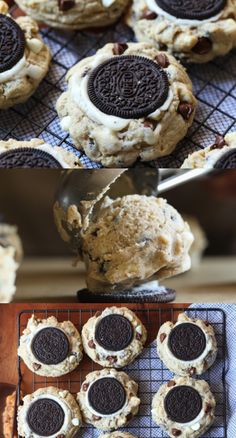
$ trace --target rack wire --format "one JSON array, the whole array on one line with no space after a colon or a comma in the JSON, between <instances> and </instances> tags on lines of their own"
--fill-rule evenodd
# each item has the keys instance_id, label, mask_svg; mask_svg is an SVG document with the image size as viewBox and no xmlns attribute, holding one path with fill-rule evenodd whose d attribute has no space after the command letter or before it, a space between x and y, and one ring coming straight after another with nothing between
<instances>
[{"instance_id":1,"label":"rack wire","mask_svg":"<svg viewBox=\"0 0 236 438\"><path fill-rule=\"evenodd\" d=\"M209 322L213 325L218 343L218 356L215 364L201 377L209 383L217 401L216 420L212 428L202 438L227 438L227 415L226 408L227 404L225 374L226 370L226 319L224 311L220 309L188 308L190 309L176 308L138 309L128 305L144 323L147 329L148 335L147 345L140 357L123 369L139 384L139 395L141 399L141 406L138 414L125 429L139 438L162 438L168 436L151 420L151 404L153 396L161 385L171 379L172 373L168 370L157 356L155 338L161 324L168 320L176 322L179 312L186 312L189 316L194 318L198 317ZM21 399L21 394L31 393L42 387L55 386L61 389L68 389L74 396L80 390L80 386L88 373L101 368L86 356L77 369L68 375L57 378L48 378L39 376L29 371L21 359L18 359L18 372L19 376L18 395L18 405ZM46 318L53 315L60 321L71 320L80 332L83 325L99 309L95 307L90 310L66 310L53 308L49 310L31 309L21 312L18 317L18 342L29 318L33 313L38 318ZM101 434L96 429L90 426L84 426L75 437L80 438L97 438Z\"/></svg>"},{"instance_id":2,"label":"rack wire","mask_svg":"<svg viewBox=\"0 0 236 438\"><path fill-rule=\"evenodd\" d=\"M104 30L63 32L48 28L42 29L41 32L46 44L50 47L53 57L50 70L34 95L24 104L18 105L6 111L0 111L0 139L14 138L18 140L28 140L34 137L39 137L54 146L58 145L73 152L78 156L85 167L92 168L101 167L96 163L92 162L87 156L74 148L69 134L62 131L55 109L56 102L61 93L66 89L65 77L68 70L83 58L92 55L107 42L115 42L134 41L133 32L121 20L115 26L109 27ZM194 92L199 102L195 120L187 136L170 156L151 162L150 165L155 167L178 168L189 153L214 143L215 138L218 133L223 134L236 130L236 52L234 49L228 56L219 58L205 65L192 65L186 66L193 83Z\"/></svg>"}]
</instances>

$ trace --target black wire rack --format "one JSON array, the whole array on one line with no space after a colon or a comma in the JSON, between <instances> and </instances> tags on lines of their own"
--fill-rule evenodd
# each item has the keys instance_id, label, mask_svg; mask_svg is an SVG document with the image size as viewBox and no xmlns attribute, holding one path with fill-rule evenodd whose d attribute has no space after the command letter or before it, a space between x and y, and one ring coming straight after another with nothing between
<instances>
[{"instance_id":1,"label":"black wire rack","mask_svg":"<svg viewBox=\"0 0 236 438\"><path fill-rule=\"evenodd\" d=\"M56 102L60 95L66 88L65 76L68 70L83 58L93 55L97 50L109 42L135 41L133 33L121 20L117 24L100 31L67 32L46 28L41 31L45 43L50 47L53 57L50 70L34 95L24 104L18 105L6 111L0 111L0 139L14 138L18 140L28 140L34 137L38 137L54 146L58 145L75 153L80 157L84 166L90 168L101 167L89 159L86 155L76 150L69 135L62 131L55 109ZM214 143L215 137L219 133L224 135L229 132L236 131L236 53L234 49L229 55L217 59L204 65L192 65L186 66L193 83L194 92L199 102L195 120L186 137L171 155L153 162L149 165L166 168L178 168L189 153Z\"/></svg>"},{"instance_id":2,"label":"black wire rack","mask_svg":"<svg viewBox=\"0 0 236 438\"><path fill-rule=\"evenodd\" d=\"M157 356L155 338L161 324L168 320L175 322L180 312L185 312L191 317L198 318L209 321L214 327L218 344L218 356L215 364L201 377L209 383L217 401L216 420L212 428L202 438L227 438L227 398L225 377L226 373L226 317L224 311L220 309L194 308L173 308L169 307L153 309L139 309L128 306L143 322L147 329L149 338L146 347L140 357L124 369L139 385L139 395L141 399L141 406L138 414L130 423L125 430L140 438L156 438L168 436L151 420L151 405L153 396L161 385L171 379L172 373L168 370ZM49 378L38 376L28 370L22 360L18 358L19 383L18 388L18 406L20 403L22 394L30 393L42 387L55 386L61 389L66 389L75 395L80 389L81 384L88 373L101 368L86 356L84 358L78 368L68 375L57 378ZM18 342L30 316L34 313L37 318L46 318L53 315L60 321L71 320L80 332L83 325L99 308L89 310L74 310L53 309L47 310L31 309L21 312L18 317ZM102 433L90 426L85 426L78 432L77 438L96 438Z\"/></svg>"}]
</instances>

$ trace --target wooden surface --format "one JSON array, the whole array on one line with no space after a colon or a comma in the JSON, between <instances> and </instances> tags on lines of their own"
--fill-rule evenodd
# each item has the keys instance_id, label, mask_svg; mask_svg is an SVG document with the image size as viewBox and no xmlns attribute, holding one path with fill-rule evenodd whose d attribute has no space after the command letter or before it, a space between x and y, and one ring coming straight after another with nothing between
<instances>
[{"instance_id":1,"label":"wooden surface","mask_svg":"<svg viewBox=\"0 0 236 438\"><path fill-rule=\"evenodd\" d=\"M15 298L15 302L30 301L49 301L76 302L76 292L85 286L85 274L83 264L79 264L76 268L72 267L72 258L51 258L49 259L26 259L20 268L17 279L17 292ZM231 303L236 302L236 257L205 257L200 267L196 270L192 270L187 273L165 281L164 284L177 290L177 295L176 302L182 303L187 302L227 302Z\"/></svg>"},{"instance_id":2,"label":"wooden surface","mask_svg":"<svg viewBox=\"0 0 236 438\"><path fill-rule=\"evenodd\" d=\"M31 304L33 303L25 304L20 304L0 305L0 378L1 382L8 383L17 384L18 379L17 368L17 319L19 312L33 308L36 309L85 309L90 310L92 305L80 304L42 304ZM139 309L163 309L162 318L165 317L165 310L166 312L166 319L170 318L169 311L164 309L169 308L177 309L179 306L176 304L170 306L162 305L144 304L140 305L136 305L126 305L137 311L139 317ZM158 328L157 326L153 325L153 333L149 332L149 341L151 341L156 335ZM92 306L94 310L102 309L108 305L97 304ZM182 308L189 307L187 303L181 305ZM28 318L29 314L27 314L25 318Z\"/></svg>"}]
</instances>

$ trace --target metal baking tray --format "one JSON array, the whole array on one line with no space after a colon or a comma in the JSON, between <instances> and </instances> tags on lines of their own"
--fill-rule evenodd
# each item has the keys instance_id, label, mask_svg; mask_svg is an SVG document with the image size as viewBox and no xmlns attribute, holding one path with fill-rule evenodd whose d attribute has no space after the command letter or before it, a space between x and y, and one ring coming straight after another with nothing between
<instances>
[{"instance_id":1,"label":"metal baking tray","mask_svg":"<svg viewBox=\"0 0 236 438\"><path fill-rule=\"evenodd\" d=\"M161 324L168 320L175 322L179 313L184 311L191 317L198 317L211 323L215 330L219 349L216 363L201 377L209 383L217 401L216 420L212 428L202 438L227 438L227 420L226 409L227 403L225 378L226 366L226 319L224 311L219 309L190 308L188 309L167 307L155 309L140 309L131 305L127 305L142 320L148 331L148 337L147 346L141 356L124 369L139 385L139 395L141 399L141 404L139 412L128 425L125 430L140 438L156 438L168 436L151 420L151 404L153 396L160 386L169 380L173 374L168 370L157 356L155 338ZM53 386L68 390L75 395L80 389L81 384L88 373L101 367L85 356L78 368L70 374L57 378L44 378L29 371L21 359L18 359L18 372L19 376L18 393L18 405L20 402L20 394L30 393L42 387ZM76 310L63 310L52 306L51 310L30 309L19 314L18 319L18 341L27 322L33 312L38 318L46 318L53 315L61 321L68 320L72 321L80 332L83 325L98 309L95 304L91 310ZM83 426L76 438L96 438L102 433L90 426Z\"/></svg>"}]
</instances>

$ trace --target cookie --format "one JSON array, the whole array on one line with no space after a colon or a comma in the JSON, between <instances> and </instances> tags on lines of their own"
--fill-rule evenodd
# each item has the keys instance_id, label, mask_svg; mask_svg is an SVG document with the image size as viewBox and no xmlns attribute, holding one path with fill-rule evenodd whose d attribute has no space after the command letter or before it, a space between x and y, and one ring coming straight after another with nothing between
<instances>
[{"instance_id":1,"label":"cookie","mask_svg":"<svg viewBox=\"0 0 236 438\"><path fill-rule=\"evenodd\" d=\"M10 245L2 245L0 241L0 279L1 277L0 286L0 303L9 303L12 299L15 293L16 289L15 283L17 270L19 266L15 259L15 250L14 246Z\"/></svg>"},{"instance_id":2,"label":"cookie","mask_svg":"<svg viewBox=\"0 0 236 438\"><path fill-rule=\"evenodd\" d=\"M234 154L236 150L236 132L233 132L226 135L225 137L221 135L217 135L215 139L214 143L207 147L194 152L187 157L182 164L181 168L217 168L220 166L219 168L235 168Z\"/></svg>"},{"instance_id":3,"label":"cookie","mask_svg":"<svg viewBox=\"0 0 236 438\"><path fill-rule=\"evenodd\" d=\"M153 301L153 291L157 297L157 289L163 297L167 291L151 279L159 280L176 275L189 269L191 265L189 252L193 239L189 226L183 220L180 214L162 198L140 195L128 195L114 200L106 197L103 201L95 218L83 232L82 243L83 259L86 265L86 280L89 291L94 293L103 294L110 293L113 297L120 292L124 296L123 291L134 289L134 297L142 298L150 293L149 298ZM142 292L146 289L149 293ZM172 297L176 295L171 292Z\"/></svg>"},{"instance_id":4,"label":"cookie","mask_svg":"<svg viewBox=\"0 0 236 438\"><path fill-rule=\"evenodd\" d=\"M18 0L17 2L21 9L38 21L42 21L51 27L61 28L70 30L75 29L81 29L93 27L101 27L109 25L115 22L122 14L128 4L128 0L50 0L50 2L43 2L40 0L35 0L33 4L30 0Z\"/></svg>"},{"instance_id":5,"label":"cookie","mask_svg":"<svg viewBox=\"0 0 236 438\"><path fill-rule=\"evenodd\" d=\"M181 376L187 376L200 375L202 374L213 365L217 355L217 344L213 327L206 321L198 319L193 319L184 314L180 314L176 323L168 322L165 323L160 327L157 338L157 350L160 357L168 369Z\"/></svg>"},{"instance_id":6,"label":"cookie","mask_svg":"<svg viewBox=\"0 0 236 438\"><path fill-rule=\"evenodd\" d=\"M82 338L84 349L85 351L92 360L104 367L109 367L120 368L125 366L134 361L134 360L142 351L147 338L147 333L145 327L136 315L128 308L110 307L102 311L97 313L87 321L82 330Z\"/></svg>"},{"instance_id":7,"label":"cookie","mask_svg":"<svg viewBox=\"0 0 236 438\"><path fill-rule=\"evenodd\" d=\"M132 434L126 432L122 432L118 431L119 432L113 432L104 434L99 437L100 438L138 438L133 435L130 435Z\"/></svg>"},{"instance_id":8,"label":"cookie","mask_svg":"<svg viewBox=\"0 0 236 438\"><path fill-rule=\"evenodd\" d=\"M67 374L75 369L81 361L83 356L82 351L82 342L79 333L71 321L60 322L53 316L42 320L37 318L33 315L28 321L27 326L20 339L20 344L18 350L18 354L22 359L30 370L39 375L49 377L56 377Z\"/></svg>"},{"instance_id":9,"label":"cookie","mask_svg":"<svg viewBox=\"0 0 236 438\"><path fill-rule=\"evenodd\" d=\"M16 226L5 223L0 221L0 245L5 248L12 246L14 248L15 252L14 256L17 263L19 264L22 262L23 256L23 251L22 242L20 237L18 233L18 229Z\"/></svg>"},{"instance_id":10,"label":"cookie","mask_svg":"<svg viewBox=\"0 0 236 438\"><path fill-rule=\"evenodd\" d=\"M30 141L17 141L13 139L9 139L8 141L0 141L0 168L55 168L59 169L66 168L78 168L82 167L81 163L77 156L61 147L53 147L39 139L33 139Z\"/></svg>"},{"instance_id":11,"label":"cookie","mask_svg":"<svg viewBox=\"0 0 236 438\"><path fill-rule=\"evenodd\" d=\"M0 109L5 109L26 101L35 91L40 83L47 73L51 58L49 49L44 43L39 33L37 24L30 17L21 17L14 19L7 15L8 11L7 4L1 0L0 7L0 44L1 48L0 59Z\"/></svg>"},{"instance_id":12,"label":"cookie","mask_svg":"<svg viewBox=\"0 0 236 438\"><path fill-rule=\"evenodd\" d=\"M203 435L212 425L215 419L215 407L216 403L213 395L207 382L203 380L195 380L188 377L181 377L175 376L172 380L160 387L153 400L152 407L152 416L154 421L172 438L179 436L186 438L197 438Z\"/></svg>"},{"instance_id":13,"label":"cookie","mask_svg":"<svg viewBox=\"0 0 236 438\"><path fill-rule=\"evenodd\" d=\"M106 167L129 167L139 159L146 162L172 153L177 144L186 134L193 121L197 103L192 91L192 84L185 70L173 57L155 49L152 45L144 43L108 43L94 55L84 59L74 66L67 74L68 89L60 97L56 106L63 130L69 132L76 148L83 150L90 159L99 163Z\"/></svg>"},{"instance_id":14,"label":"cookie","mask_svg":"<svg viewBox=\"0 0 236 438\"><path fill-rule=\"evenodd\" d=\"M139 291L135 288L125 291L120 291L113 293L98 292L94 293L85 288L77 292L77 295L79 302L92 302L115 303L165 303L170 302L175 300L176 296L176 291L172 289L163 286L155 287L155 290L151 290L143 288L139 288Z\"/></svg>"},{"instance_id":15,"label":"cookie","mask_svg":"<svg viewBox=\"0 0 236 438\"><path fill-rule=\"evenodd\" d=\"M130 379L128 375L123 372L119 372L114 369L103 369L103 370L93 372L87 375L86 379L82 384L81 389L77 396L84 422L92 425L98 429L107 430L111 430L118 429L125 426L138 411L140 403L140 400L137 396L138 385Z\"/></svg>"},{"instance_id":16,"label":"cookie","mask_svg":"<svg viewBox=\"0 0 236 438\"><path fill-rule=\"evenodd\" d=\"M208 242L206 234L203 228L197 218L193 216L184 214L183 217L184 219L189 225L194 238L193 244L192 244L190 249L191 263L191 268L192 270L196 270L200 267L203 257L205 251L208 245Z\"/></svg>"},{"instance_id":17,"label":"cookie","mask_svg":"<svg viewBox=\"0 0 236 438\"><path fill-rule=\"evenodd\" d=\"M178 2L174 0L170 1L166 0L134 0L127 17L127 22L133 29L138 41L152 44L158 49L166 50L183 61L188 62L202 63L210 61L217 56L224 55L236 46L236 14L235 5L233 0L201 0L197 1L182 0Z\"/></svg>"},{"instance_id":18,"label":"cookie","mask_svg":"<svg viewBox=\"0 0 236 438\"><path fill-rule=\"evenodd\" d=\"M23 403L18 409L18 431L19 435L26 438L49 437L72 437L78 430L82 424L80 409L73 396L67 390L63 390L53 387L49 387L39 389L33 393L24 397L23 399Z\"/></svg>"}]
</instances>

